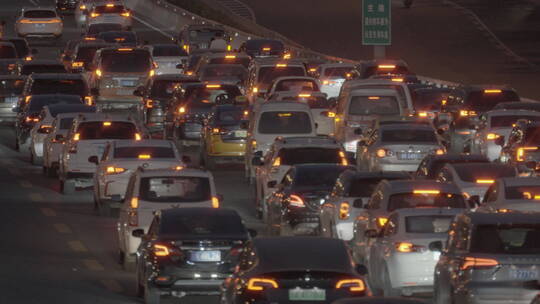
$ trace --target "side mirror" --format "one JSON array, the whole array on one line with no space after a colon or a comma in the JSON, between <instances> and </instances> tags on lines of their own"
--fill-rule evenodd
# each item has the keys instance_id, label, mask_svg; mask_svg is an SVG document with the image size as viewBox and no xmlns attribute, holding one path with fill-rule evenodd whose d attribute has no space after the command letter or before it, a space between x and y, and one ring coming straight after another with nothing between
<instances>
[{"instance_id":1,"label":"side mirror","mask_svg":"<svg viewBox=\"0 0 540 304\"><path fill-rule=\"evenodd\" d=\"M258 234L258 232L256 230L252 229L247 229L248 233L250 236L251 237L253 238L257 236Z\"/></svg>"},{"instance_id":2,"label":"side mirror","mask_svg":"<svg viewBox=\"0 0 540 304\"><path fill-rule=\"evenodd\" d=\"M99 94L99 89L95 88L91 88L90 91L91 95L98 96Z\"/></svg>"},{"instance_id":3,"label":"side mirror","mask_svg":"<svg viewBox=\"0 0 540 304\"><path fill-rule=\"evenodd\" d=\"M122 195L116 194L110 196L110 200L114 202L123 202L123 200L121 196Z\"/></svg>"},{"instance_id":4,"label":"side mirror","mask_svg":"<svg viewBox=\"0 0 540 304\"><path fill-rule=\"evenodd\" d=\"M252 160L252 165L255 166L262 166L264 164L263 160L259 157L253 157Z\"/></svg>"},{"instance_id":5,"label":"side mirror","mask_svg":"<svg viewBox=\"0 0 540 304\"><path fill-rule=\"evenodd\" d=\"M64 136L62 134L58 134L55 136L55 140L60 142L63 141L64 141Z\"/></svg>"},{"instance_id":6,"label":"side mirror","mask_svg":"<svg viewBox=\"0 0 540 304\"><path fill-rule=\"evenodd\" d=\"M443 248L443 244L442 241L434 241L429 244L429 249L430 251L434 251L441 252Z\"/></svg>"},{"instance_id":7,"label":"side mirror","mask_svg":"<svg viewBox=\"0 0 540 304\"><path fill-rule=\"evenodd\" d=\"M365 231L365 237L368 238L375 238L379 237L379 232L377 230L373 229L370 229Z\"/></svg>"},{"instance_id":8,"label":"side mirror","mask_svg":"<svg viewBox=\"0 0 540 304\"><path fill-rule=\"evenodd\" d=\"M97 165L98 165L99 161L98 156L92 155L94 156L90 156L88 159L88 162L93 163Z\"/></svg>"},{"instance_id":9,"label":"side mirror","mask_svg":"<svg viewBox=\"0 0 540 304\"><path fill-rule=\"evenodd\" d=\"M274 181L270 181L267 183L267 187L271 188L275 188L277 185L277 181L273 180Z\"/></svg>"},{"instance_id":10,"label":"side mirror","mask_svg":"<svg viewBox=\"0 0 540 304\"><path fill-rule=\"evenodd\" d=\"M184 69L184 64L180 63L175 66L177 69Z\"/></svg>"},{"instance_id":11,"label":"side mirror","mask_svg":"<svg viewBox=\"0 0 540 304\"><path fill-rule=\"evenodd\" d=\"M142 238L142 237L144 234L144 229L136 229L132 231L132 236L136 238Z\"/></svg>"},{"instance_id":12,"label":"side mirror","mask_svg":"<svg viewBox=\"0 0 540 304\"><path fill-rule=\"evenodd\" d=\"M363 132L361 128L357 128L354 130L354 134L357 135L362 135Z\"/></svg>"},{"instance_id":13,"label":"side mirror","mask_svg":"<svg viewBox=\"0 0 540 304\"><path fill-rule=\"evenodd\" d=\"M356 265L356 272L357 270L358 274L363 275L363 276L368 274L368 269L365 265L361 264L357 264L359 265Z\"/></svg>"},{"instance_id":14,"label":"side mirror","mask_svg":"<svg viewBox=\"0 0 540 304\"><path fill-rule=\"evenodd\" d=\"M478 195L473 195L475 196L471 196L468 200L468 203L470 208L475 208L479 206L480 204L480 199Z\"/></svg>"},{"instance_id":15,"label":"side mirror","mask_svg":"<svg viewBox=\"0 0 540 304\"><path fill-rule=\"evenodd\" d=\"M364 204L363 199L355 199L353 202L353 207L356 208L364 208Z\"/></svg>"},{"instance_id":16,"label":"side mirror","mask_svg":"<svg viewBox=\"0 0 540 304\"><path fill-rule=\"evenodd\" d=\"M505 138L504 136L500 136L496 138L494 142L495 142L496 145L503 147L505 143Z\"/></svg>"}]
</instances>

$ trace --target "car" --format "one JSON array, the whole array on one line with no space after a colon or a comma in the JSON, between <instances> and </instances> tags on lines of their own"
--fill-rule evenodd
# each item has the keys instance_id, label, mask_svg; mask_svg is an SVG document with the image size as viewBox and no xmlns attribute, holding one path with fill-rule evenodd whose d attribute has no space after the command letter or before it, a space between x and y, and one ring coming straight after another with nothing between
<instances>
[{"instance_id":1,"label":"car","mask_svg":"<svg viewBox=\"0 0 540 304\"><path fill-rule=\"evenodd\" d=\"M25 76L7 75L0 75L0 123L15 123L17 115L15 111L20 97L22 93L25 80Z\"/></svg>"},{"instance_id":2,"label":"car","mask_svg":"<svg viewBox=\"0 0 540 304\"><path fill-rule=\"evenodd\" d=\"M103 42L88 41L84 41L77 44L71 55L64 55L63 60L65 64L66 69L72 73L82 73L89 69L92 61L97 50L113 46L109 43Z\"/></svg>"},{"instance_id":3,"label":"car","mask_svg":"<svg viewBox=\"0 0 540 304\"><path fill-rule=\"evenodd\" d=\"M360 263L366 263L369 259L369 247L372 240L366 236L366 231L371 230L381 231L388 221L389 215L396 210L408 208L443 208L458 209L462 211L470 209L471 207L459 188L455 184L441 183L435 181L403 180L382 180L373 191L372 195L364 209L360 213L355 220L353 237L350 243L354 259Z\"/></svg>"},{"instance_id":4,"label":"car","mask_svg":"<svg viewBox=\"0 0 540 304\"><path fill-rule=\"evenodd\" d=\"M94 156L101 157L108 141L113 140L126 139L141 140L147 136L144 127L137 121L128 116L97 113L85 113L78 116L74 119L71 128L66 136L59 161L59 168L58 172L60 185L60 192L63 194L69 194L74 192L77 187L88 187L93 185L93 178L96 168L95 162L90 162L90 157Z\"/></svg>"},{"instance_id":5,"label":"car","mask_svg":"<svg viewBox=\"0 0 540 304\"><path fill-rule=\"evenodd\" d=\"M25 144L31 137L31 131L36 124L40 125L40 121L44 118L41 114L43 107L54 104L83 104L81 97L77 95L59 94L42 94L38 95L34 95L26 97L23 103L16 107L17 113L17 119L15 123L15 145L16 149L19 149L21 145Z\"/></svg>"},{"instance_id":6,"label":"car","mask_svg":"<svg viewBox=\"0 0 540 304\"><path fill-rule=\"evenodd\" d=\"M157 66L156 71L156 75L167 74L178 74L182 73L184 69L184 65L187 65L188 54L185 50L176 44L157 44L147 45L143 47L150 51L153 60Z\"/></svg>"},{"instance_id":7,"label":"car","mask_svg":"<svg viewBox=\"0 0 540 304\"><path fill-rule=\"evenodd\" d=\"M537 257L540 252L540 222L536 214L468 212L457 216L451 225L446 243L440 242L431 248L442 251L435 269L434 288L434 303L462 303L466 304L479 303L530 303L538 293L538 285L534 281L535 288L526 288L522 285L532 280L538 280L538 272L536 268L540 267Z\"/></svg>"},{"instance_id":8,"label":"car","mask_svg":"<svg viewBox=\"0 0 540 304\"><path fill-rule=\"evenodd\" d=\"M45 175L49 177L57 177L60 156L62 151L63 145L67 138L68 131L71 129L73 120L81 113L95 113L95 107L89 107L87 106L79 110L81 112L61 113L57 114L51 125L50 131L47 134L43 142L43 161L42 170Z\"/></svg>"},{"instance_id":9,"label":"car","mask_svg":"<svg viewBox=\"0 0 540 304\"><path fill-rule=\"evenodd\" d=\"M269 303L295 303L299 301L305 301L329 303L341 298L360 297L367 297L371 295L365 279L365 267L361 265L355 265L352 261L346 244L340 240L316 237L258 237L246 243L239 257L239 264L232 275L231 279L224 282L221 288L220 303L229 304L237 304L263 301Z\"/></svg>"},{"instance_id":10,"label":"car","mask_svg":"<svg viewBox=\"0 0 540 304\"><path fill-rule=\"evenodd\" d=\"M240 64L247 69L251 61L251 57L245 53L229 52L219 52L215 53L207 53L203 55L198 65L213 64ZM196 67L195 70L199 70Z\"/></svg>"},{"instance_id":11,"label":"car","mask_svg":"<svg viewBox=\"0 0 540 304\"><path fill-rule=\"evenodd\" d=\"M434 270L440 255L440 251L430 249L434 243L446 241L451 223L455 216L462 213L461 209L438 208L414 208L412 209L398 209L390 214L387 222L380 232L373 230L366 231L366 235L372 240L368 249L369 253L368 268L370 286L374 293L381 293L385 296L410 296L415 294L430 293L433 289Z\"/></svg>"},{"instance_id":12,"label":"car","mask_svg":"<svg viewBox=\"0 0 540 304\"><path fill-rule=\"evenodd\" d=\"M40 120L36 123L34 125L30 131L29 138L30 136L30 164L37 164L41 165L43 159L44 149L44 143L53 126L51 126L56 116L61 113L71 113L90 112L94 112L94 109L87 109L92 107L82 103L80 97L76 95L60 95L56 98L57 103L50 103L42 108L38 116Z\"/></svg>"},{"instance_id":13,"label":"car","mask_svg":"<svg viewBox=\"0 0 540 304\"><path fill-rule=\"evenodd\" d=\"M290 76L296 76L303 77L307 76L306 68L302 62L288 60L288 61L272 58L254 59L248 69L248 77L245 84L246 92L246 96L248 97L250 104L255 104L264 101L265 97L270 85L276 78Z\"/></svg>"},{"instance_id":14,"label":"car","mask_svg":"<svg viewBox=\"0 0 540 304\"><path fill-rule=\"evenodd\" d=\"M307 93L316 92L320 92L320 85L317 79L311 77L291 76L277 77L270 85L267 93L266 94L267 99L273 99L273 95L277 93L284 92Z\"/></svg>"},{"instance_id":15,"label":"car","mask_svg":"<svg viewBox=\"0 0 540 304\"><path fill-rule=\"evenodd\" d=\"M97 39L97 37L100 33L112 31L122 31L124 30L121 24L117 23L94 23L96 24L91 24L86 27L86 31L84 35L83 34L83 39L93 39L93 38Z\"/></svg>"},{"instance_id":16,"label":"car","mask_svg":"<svg viewBox=\"0 0 540 304\"><path fill-rule=\"evenodd\" d=\"M374 75L383 74L406 74L410 73L408 65L405 61L401 60L376 59L374 60L370 60L362 61L357 67L360 73L359 77L363 79L369 78Z\"/></svg>"},{"instance_id":17,"label":"car","mask_svg":"<svg viewBox=\"0 0 540 304\"><path fill-rule=\"evenodd\" d=\"M56 60L50 60L38 59L40 60L25 61L19 62L16 67L15 73L19 75L23 75L27 76L33 73L37 74L38 73L45 73L49 74L56 73L68 73L65 67L60 61Z\"/></svg>"},{"instance_id":18,"label":"car","mask_svg":"<svg viewBox=\"0 0 540 304\"><path fill-rule=\"evenodd\" d=\"M362 88L364 89L354 90L345 96L339 98L335 110L331 111L335 113L335 119L334 134L337 140L343 143L346 151L355 156L357 152L357 145L366 129L373 120L383 117L392 116L402 116L406 114L406 110L399 101L400 97L395 90L385 89L374 89Z\"/></svg>"},{"instance_id":19,"label":"car","mask_svg":"<svg viewBox=\"0 0 540 304\"><path fill-rule=\"evenodd\" d=\"M18 58L22 60L29 61L34 59L34 55L38 53L38 49L31 49L29 46L28 42L25 38L19 37L14 37L4 36L0 38L1 43L2 42L10 42L15 46L17 54L17 58Z\"/></svg>"},{"instance_id":20,"label":"car","mask_svg":"<svg viewBox=\"0 0 540 304\"><path fill-rule=\"evenodd\" d=\"M390 80L394 82L400 82L408 84L417 84L421 83L421 82L417 75L412 73L402 74L397 74L387 73L389 74L383 73L385 74L376 74L369 77L369 79L385 79Z\"/></svg>"},{"instance_id":21,"label":"car","mask_svg":"<svg viewBox=\"0 0 540 304\"><path fill-rule=\"evenodd\" d=\"M358 74L355 65L350 63L325 63L318 66L313 72L313 77L317 79L321 85L320 90L321 92L326 93L328 98L334 98L338 97L342 84L347 80Z\"/></svg>"},{"instance_id":22,"label":"car","mask_svg":"<svg viewBox=\"0 0 540 304\"><path fill-rule=\"evenodd\" d=\"M292 166L283 176L282 180L274 181L270 188L277 188L268 197L265 201L266 217L267 231L269 235L289 236L300 235L319 235L319 219L320 207L324 202L325 198L331 191L337 179L342 172L353 167L334 163L307 164L305 163Z\"/></svg>"},{"instance_id":23,"label":"car","mask_svg":"<svg viewBox=\"0 0 540 304\"><path fill-rule=\"evenodd\" d=\"M248 112L245 107L234 105L215 105L211 113L203 123L203 127L201 133L201 141L200 145L201 155L201 160L205 167L211 170L219 163L244 162L245 144L248 131L240 127L248 122Z\"/></svg>"},{"instance_id":24,"label":"car","mask_svg":"<svg viewBox=\"0 0 540 304\"><path fill-rule=\"evenodd\" d=\"M207 83L215 83L239 85L239 86L243 84L247 77L247 69L243 66L239 64L206 64L201 66L199 70L195 71L195 74L199 76L200 80Z\"/></svg>"},{"instance_id":25,"label":"car","mask_svg":"<svg viewBox=\"0 0 540 304\"><path fill-rule=\"evenodd\" d=\"M274 39L268 39L261 38L257 39L251 39L244 42L240 47L239 51L244 52L249 56L253 58L265 58L269 57L282 58L286 51L285 46L282 41Z\"/></svg>"},{"instance_id":26,"label":"car","mask_svg":"<svg viewBox=\"0 0 540 304\"><path fill-rule=\"evenodd\" d=\"M61 37L63 32L63 20L57 13L55 8L39 7L24 7L21 12L21 14L17 19L15 23L15 31L19 37L53 38L57 39Z\"/></svg>"},{"instance_id":27,"label":"car","mask_svg":"<svg viewBox=\"0 0 540 304\"><path fill-rule=\"evenodd\" d=\"M189 52L189 56L186 64L183 65L183 73L189 76L190 76L194 75L196 70L201 66L203 65L202 62L205 57L210 54L218 54L223 53L223 50L217 49L197 49Z\"/></svg>"},{"instance_id":28,"label":"car","mask_svg":"<svg viewBox=\"0 0 540 304\"><path fill-rule=\"evenodd\" d=\"M172 141L151 139L139 140L128 139L130 140L116 140L108 143L101 157L96 156L91 159L96 165L96 170L93 179L94 203L101 215L108 216L111 214L111 209L121 207L116 203L124 198L130 176L134 172L140 167L147 169L172 169L185 167L182 157L175 144Z\"/></svg>"},{"instance_id":29,"label":"car","mask_svg":"<svg viewBox=\"0 0 540 304\"><path fill-rule=\"evenodd\" d=\"M411 89L411 95L413 103L414 110L416 115L421 118L427 118L433 120L437 118L437 114L440 110L442 106L443 100L446 100L447 96L450 92L452 88L436 87L431 86L429 87L422 87L415 89Z\"/></svg>"},{"instance_id":30,"label":"car","mask_svg":"<svg viewBox=\"0 0 540 304\"><path fill-rule=\"evenodd\" d=\"M86 24L87 28L90 24L113 23L121 24L124 29L130 30L132 26L133 20L130 10L124 6L121 2L113 3L115 2L105 2L100 3L94 3L88 12L86 20Z\"/></svg>"},{"instance_id":31,"label":"car","mask_svg":"<svg viewBox=\"0 0 540 304\"><path fill-rule=\"evenodd\" d=\"M103 43L105 42L94 37L84 37L81 39L76 39L68 40L60 55L60 60L64 65L68 65L68 61L71 61L73 57L73 53L75 49L79 43L92 42L99 43Z\"/></svg>"},{"instance_id":32,"label":"car","mask_svg":"<svg viewBox=\"0 0 540 304\"><path fill-rule=\"evenodd\" d=\"M540 212L540 206L538 206L537 201L540 200L540 178L536 177L517 177L515 178L501 178L496 180L487 190L483 200L477 211L492 212L510 212L514 211L523 212Z\"/></svg>"},{"instance_id":33,"label":"car","mask_svg":"<svg viewBox=\"0 0 540 304\"><path fill-rule=\"evenodd\" d=\"M506 177L516 177L518 173L515 167L509 165L497 163L454 163L456 164L447 163L440 171L436 181L443 183L452 183L459 187L465 195L475 200L481 200L489 187L496 179Z\"/></svg>"},{"instance_id":34,"label":"car","mask_svg":"<svg viewBox=\"0 0 540 304\"><path fill-rule=\"evenodd\" d=\"M414 174L414 179L420 179L435 180L438 175L440 170L448 163L489 163L490 161L487 157L483 155L471 154L444 154L440 155L434 154L426 155L419 165L417 170Z\"/></svg>"},{"instance_id":35,"label":"car","mask_svg":"<svg viewBox=\"0 0 540 304\"><path fill-rule=\"evenodd\" d=\"M470 140L465 142L464 151L469 153L486 155L492 162L499 159L502 147L495 142L497 138L502 136L504 139L508 139L513 127L518 120L526 120L532 122L540 122L540 112L521 110L492 110L480 115L480 122L476 125L474 134Z\"/></svg>"},{"instance_id":36,"label":"car","mask_svg":"<svg viewBox=\"0 0 540 304\"><path fill-rule=\"evenodd\" d=\"M516 167L521 172L536 170L536 164L540 159L538 151L538 146L540 131L540 122L536 121L531 121L524 119L516 122L507 138L500 136L495 140L495 144L501 146L501 152L499 157L499 161Z\"/></svg>"},{"instance_id":37,"label":"car","mask_svg":"<svg viewBox=\"0 0 540 304\"><path fill-rule=\"evenodd\" d=\"M161 74L147 79L146 83L142 86L140 86L132 93L136 96L142 97L142 101L146 107L145 120L146 125L151 132L164 132L165 126L165 116L167 115L175 89L183 84L192 83L199 83L199 78L192 76L188 76L180 74ZM170 113L171 115L175 113Z\"/></svg>"},{"instance_id":38,"label":"car","mask_svg":"<svg viewBox=\"0 0 540 304\"><path fill-rule=\"evenodd\" d=\"M88 105L92 102L87 81L82 75L69 73L34 73L29 75L26 79L21 97L20 97L18 106L20 107L24 101L32 95L49 94L79 95Z\"/></svg>"},{"instance_id":39,"label":"car","mask_svg":"<svg viewBox=\"0 0 540 304\"><path fill-rule=\"evenodd\" d=\"M118 96L133 95L133 91L139 86L144 85L147 79L151 77L155 74L154 68L151 56L148 50L141 48L135 48L114 47L110 48L104 48L97 51L92 62L88 75L90 87L94 90L93 95L112 96Z\"/></svg>"},{"instance_id":40,"label":"car","mask_svg":"<svg viewBox=\"0 0 540 304\"><path fill-rule=\"evenodd\" d=\"M254 157L264 157L269 150L276 137L280 136L284 137L311 136L316 136L316 127L311 110L308 105L299 102L281 101L263 103L258 110L250 116L250 121L247 127L248 132L248 136L246 140L245 165L245 176L250 183L254 183L255 173L255 169L251 162Z\"/></svg>"},{"instance_id":41,"label":"car","mask_svg":"<svg viewBox=\"0 0 540 304\"><path fill-rule=\"evenodd\" d=\"M58 13L59 12L61 14L65 14L69 12L70 13L74 12L77 6L78 2L77 0L55 0L56 8Z\"/></svg>"},{"instance_id":42,"label":"car","mask_svg":"<svg viewBox=\"0 0 540 304\"><path fill-rule=\"evenodd\" d=\"M123 31L103 31L96 35L96 39L101 39L108 43L115 44L121 47L138 47L138 35L133 31L129 31L125 30Z\"/></svg>"},{"instance_id":43,"label":"car","mask_svg":"<svg viewBox=\"0 0 540 304\"><path fill-rule=\"evenodd\" d=\"M501 102L496 104L493 108L493 110L504 110L502 109L511 110L521 110L536 111L540 111L540 103L539 103L535 101L523 101L515 102L517 101L512 101L510 102Z\"/></svg>"},{"instance_id":44,"label":"car","mask_svg":"<svg viewBox=\"0 0 540 304\"><path fill-rule=\"evenodd\" d=\"M310 163L331 163L335 164L348 165L348 161L341 145L335 139L328 137L307 137L277 137L269 150L264 157L256 156L251 160L253 166L255 166L255 206L258 218L266 219L267 213L267 208L266 200L276 189L277 183L282 180L284 176L292 166L299 164Z\"/></svg>"},{"instance_id":45,"label":"car","mask_svg":"<svg viewBox=\"0 0 540 304\"><path fill-rule=\"evenodd\" d=\"M177 160L168 168L156 166L153 168L137 167L128 176L126 193L120 198L117 193L113 199L121 202L120 213L118 220L118 233L120 250L124 264L130 261L134 262L133 256L136 252L140 242L133 237L132 232L138 229L142 229L147 232L153 218L154 211L174 208L176 209L200 207L217 209L221 207L220 195L217 194L213 177L209 171L180 166Z\"/></svg>"},{"instance_id":46,"label":"car","mask_svg":"<svg viewBox=\"0 0 540 304\"><path fill-rule=\"evenodd\" d=\"M166 300L176 300L186 295L219 295L220 285L226 280L238 263L239 257L242 253L244 245L250 240L250 234L254 234L252 230L246 229L241 218L236 211L225 209L199 208L176 208L157 212L152 221L148 233L143 235L137 254L137 293L144 294L145 303L161 303ZM133 231L136 236L140 236L141 228ZM198 245L204 243L204 248Z\"/></svg>"},{"instance_id":47,"label":"car","mask_svg":"<svg viewBox=\"0 0 540 304\"><path fill-rule=\"evenodd\" d=\"M353 237L354 222L359 214L367 205L369 199L373 193L373 189L383 180L410 179L410 175L404 172L371 172L352 170L345 170L338 178L332 190L322 205L319 216L320 232L321 236L327 237L338 238L349 242Z\"/></svg>"},{"instance_id":48,"label":"car","mask_svg":"<svg viewBox=\"0 0 540 304\"><path fill-rule=\"evenodd\" d=\"M180 46L189 53L195 50L202 49L209 49L211 42L216 35L219 35L225 39L226 41L230 41L230 37L228 37L224 27L221 25L199 24L187 24L179 32L177 40Z\"/></svg>"}]
</instances>

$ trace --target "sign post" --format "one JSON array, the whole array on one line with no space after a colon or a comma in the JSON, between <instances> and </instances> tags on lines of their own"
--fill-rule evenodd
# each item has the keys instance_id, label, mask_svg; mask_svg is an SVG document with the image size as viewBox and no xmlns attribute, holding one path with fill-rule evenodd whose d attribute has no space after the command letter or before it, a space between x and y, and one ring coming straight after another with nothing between
<instances>
[{"instance_id":1,"label":"sign post","mask_svg":"<svg viewBox=\"0 0 540 304\"><path fill-rule=\"evenodd\" d=\"M391 0L362 0L362 45L374 45L374 55L375 59L381 59L385 58L385 46L391 45Z\"/></svg>"}]
</instances>

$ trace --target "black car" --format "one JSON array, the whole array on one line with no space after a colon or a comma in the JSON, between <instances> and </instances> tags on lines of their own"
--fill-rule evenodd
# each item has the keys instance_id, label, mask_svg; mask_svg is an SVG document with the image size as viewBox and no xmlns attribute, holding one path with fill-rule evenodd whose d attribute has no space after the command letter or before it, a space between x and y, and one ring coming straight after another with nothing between
<instances>
[{"instance_id":1,"label":"black car","mask_svg":"<svg viewBox=\"0 0 540 304\"><path fill-rule=\"evenodd\" d=\"M88 85L85 79L81 74L61 73L41 73L37 74L32 74L26 78L26 80L22 94L21 99L23 99L30 95L47 94L69 94L78 95L82 98L89 98L90 92Z\"/></svg>"},{"instance_id":2,"label":"black car","mask_svg":"<svg viewBox=\"0 0 540 304\"><path fill-rule=\"evenodd\" d=\"M239 51L244 52L253 58L262 57L282 57L285 53L285 47L282 41L273 39L251 39L242 44Z\"/></svg>"},{"instance_id":3,"label":"black car","mask_svg":"<svg viewBox=\"0 0 540 304\"><path fill-rule=\"evenodd\" d=\"M54 60L33 60L31 61L25 61L19 62L17 69L18 75L29 75L33 73L68 73L65 67L60 61Z\"/></svg>"},{"instance_id":4,"label":"black car","mask_svg":"<svg viewBox=\"0 0 540 304\"><path fill-rule=\"evenodd\" d=\"M78 3L78 0L56 0L56 8L58 13L65 13L72 12L75 10Z\"/></svg>"},{"instance_id":5,"label":"black car","mask_svg":"<svg viewBox=\"0 0 540 304\"><path fill-rule=\"evenodd\" d=\"M0 42L10 42L15 46L17 54L17 56L19 59L28 61L33 59L33 55L37 53L37 49L30 49L29 45L26 39L21 37L1 37Z\"/></svg>"},{"instance_id":6,"label":"black car","mask_svg":"<svg viewBox=\"0 0 540 304\"><path fill-rule=\"evenodd\" d=\"M418 299L398 297L370 297L366 298L353 298L341 299L334 302L331 304L427 304L428 302L424 300Z\"/></svg>"},{"instance_id":7,"label":"black car","mask_svg":"<svg viewBox=\"0 0 540 304\"><path fill-rule=\"evenodd\" d=\"M423 159L414 175L414 179L436 179L438 175L440 170L448 163L490 163L489 159L485 155L457 154L448 154L440 155L430 154Z\"/></svg>"},{"instance_id":8,"label":"black car","mask_svg":"<svg viewBox=\"0 0 540 304\"><path fill-rule=\"evenodd\" d=\"M244 226L241 218L236 211L227 209L203 208L175 208L156 212L147 234L141 229L133 230L133 236L142 238L137 254L137 290L139 295L144 294L146 304L159 303L161 299L180 297L187 295L210 295L219 293L219 287L225 279L229 276L236 265L244 245L255 233Z\"/></svg>"},{"instance_id":9,"label":"black car","mask_svg":"<svg viewBox=\"0 0 540 304\"><path fill-rule=\"evenodd\" d=\"M81 73L86 70L88 70L93 59L95 54L99 49L113 46L112 44L103 42L96 42L92 41L88 42L84 41L77 44L77 45L73 51L72 55L67 55L63 56L63 60L67 69L72 73Z\"/></svg>"},{"instance_id":10,"label":"black car","mask_svg":"<svg viewBox=\"0 0 540 304\"><path fill-rule=\"evenodd\" d=\"M410 90L414 109L418 117L425 118L436 119L436 114L440 111L443 102L447 97L451 90L450 88L429 87L425 87L411 88L411 86L408 86Z\"/></svg>"},{"instance_id":11,"label":"black car","mask_svg":"<svg viewBox=\"0 0 540 304\"><path fill-rule=\"evenodd\" d=\"M324 202L325 198L330 192L335 184L337 179L342 172L353 167L334 164L302 164L298 165L294 165L284 176L280 183L275 186L275 181L270 181L268 187L277 189L267 200L267 207L268 213L267 218L268 230L269 234L278 235L315 234L319 228L319 215L321 206Z\"/></svg>"},{"instance_id":12,"label":"black car","mask_svg":"<svg viewBox=\"0 0 540 304\"><path fill-rule=\"evenodd\" d=\"M362 297L371 295L363 277L365 273L365 267L361 265L355 267L346 245L342 240L316 237L280 237L278 238L257 238L247 243L240 254L238 266L232 276L223 283L220 303L227 304L266 303L330 303L341 298Z\"/></svg>"}]
</instances>

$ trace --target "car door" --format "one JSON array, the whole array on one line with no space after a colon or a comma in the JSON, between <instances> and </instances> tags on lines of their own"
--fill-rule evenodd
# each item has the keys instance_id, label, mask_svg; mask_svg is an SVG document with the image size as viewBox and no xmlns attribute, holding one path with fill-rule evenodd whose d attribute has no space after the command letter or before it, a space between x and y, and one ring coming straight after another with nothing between
<instances>
[{"instance_id":1,"label":"car door","mask_svg":"<svg viewBox=\"0 0 540 304\"><path fill-rule=\"evenodd\" d=\"M374 281L378 282L379 286L383 286L381 274L383 273L386 263L385 259L389 257L394 248L394 242L393 238L398 230L398 218L396 214L393 214L377 238L373 238L369 245L367 260L369 267L369 273L374 276Z\"/></svg>"},{"instance_id":2,"label":"car door","mask_svg":"<svg viewBox=\"0 0 540 304\"><path fill-rule=\"evenodd\" d=\"M130 233L128 227L129 219L128 212L131 207L130 204L134 189L135 189L136 178L136 174L133 174L129 179L125 197L130 199L125 199L120 208L119 212L119 216L117 224L120 249L124 252L127 252L127 238L129 237L128 233Z\"/></svg>"},{"instance_id":3,"label":"car door","mask_svg":"<svg viewBox=\"0 0 540 304\"><path fill-rule=\"evenodd\" d=\"M436 271L439 288L448 288L442 291L449 295L453 294L454 289L463 278L464 273L462 272L460 267L468 249L468 245L470 234L470 229L467 223L461 217L452 224L450 229L446 247L442 253L436 267Z\"/></svg>"}]
</instances>

